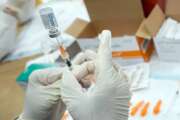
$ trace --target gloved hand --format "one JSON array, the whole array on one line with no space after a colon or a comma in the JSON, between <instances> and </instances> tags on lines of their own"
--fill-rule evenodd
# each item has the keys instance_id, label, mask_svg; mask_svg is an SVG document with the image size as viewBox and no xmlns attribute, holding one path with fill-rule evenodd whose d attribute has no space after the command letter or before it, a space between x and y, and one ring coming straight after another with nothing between
<instances>
[{"instance_id":1,"label":"gloved hand","mask_svg":"<svg viewBox=\"0 0 180 120\"><path fill-rule=\"evenodd\" d=\"M63 100L66 105L68 110L72 116L74 120L127 120L128 118L129 108L128 103L130 99L130 93L128 81L126 77L122 71L118 71L113 67L111 51L111 35L110 31L104 31L99 36L99 40L100 38L101 42L96 60L94 61L96 62L91 61L89 62L83 63L79 69L79 71L76 70L71 72L67 69L66 68L63 72L63 77L60 84L61 88L61 95ZM83 91L81 86L77 81L83 78L84 76L94 72L95 70L96 76L96 82L93 87L89 88L87 92Z\"/></svg>"},{"instance_id":2,"label":"gloved hand","mask_svg":"<svg viewBox=\"0 0 180 120\"><path fill-rule=\"evenodd\" d=\"M16 17L19 22L20 23L22 24L30 20L30 18L31 20L35 12L35 0L8 0L5 6L4 11L9 14L15 17Z\"/></svg>"},{"instance_id":3,"label":"gloved hand","mask_svg":"<svg viewBox=\"0 0 180 120\"><path fill-rule=\"evenodd\" d=\"M60 92L60 86L59 86L62 75L62 68L47 68L49 69L40 70L33 72L30 78L27 90L24 108L23 112L20 116L18 120L60 120L64 112L65 108L65 107L61 100ZM88 50L77 55L73 61L72 62L75 67L76 65L76 69L78 69L78 64L80 64L85 60L90 60L94 58L93 56L95 53L91 51Z\"/></svg>"},{"instance_id":4,"label":"gloved hand","mask_svg":"<svg viewBox=\"0 0 180 120\"><path fill-rule=\"evenodd\" d=\"M49 69L39 70L38 70L32 73L32 74L29 81L28 88L27 88L25 101L23 113L20 115L19 120L59 120L64 112L65 110L65 106L62 102L60 98L60 92L59 94L60 88L59 86L62 74L62 69L60 68L47 68ZM56 109L58 105L60 109L59 110L60 116L58 116L54 115L54 112Z\"/></svg>"}]
</instances>

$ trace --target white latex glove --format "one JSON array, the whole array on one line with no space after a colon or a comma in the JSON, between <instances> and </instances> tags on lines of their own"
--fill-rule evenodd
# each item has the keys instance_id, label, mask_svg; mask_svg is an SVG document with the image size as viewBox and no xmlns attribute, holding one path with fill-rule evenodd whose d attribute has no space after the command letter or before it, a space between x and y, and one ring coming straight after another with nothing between
<instances>
[{"instance_id":1,"label":"white latex glove","mask_svg":"<svg viewBox=\"0 0 180 120\"><path fill-rule=\"evenodd\" d=\"M97 55L94 51L88 50L85 51L80 53L79 53L72 62L73 66L73 72L78 74L76 75L80 77L85 75L86 73L87 75L87 70L90 69L91 69L92 65L91 67L91 64L88 64L90 63L94 60L95 60ZM81 87L87 88L92 84L93 84L95 80L93 79L94 77L94 75L90 74L92 75L89 75L85 77L82 79L78 79L79 83L83 86ZM88 68L88 69L86 69L87 67L85 66L90 65ZM87 63L85 63L86 61ZM87 62L88 61L90 62Z\"/></svg>"},{"instance_id":2,"label":"white latex glove","mask_svg":"<svg viewBox=\"0 0 180 120\"><path fill-rule=\"evenodd\" d=\"M62 98L67 107L68 110L72 116L74 120L127 120L129 111L128 103L130 99L130 94L129 85L125 75L121 72L117 73L119 72L114 68L112 63L111 48L111 35L110 31L103 31L99 38L101 41L97 57L96 62L89 62L85 63L81 66L83 70L84 71L81 70L77 73L72 72L67 69L66 68L63 72L63 78L60 85L61 87L61 92ZM84 93L81 86L77 81L77 79L80 79L86 74L92 73L95 69L96 75L96 82L94 86Z\"/></svg>"},{"instance_id":3,"label":"white latex glove","mask_svg":"<svg viewBox=\"0 0 180 120\"><path fill-rule=\"evenodd\" d=\"M86 51L79 53L72 62L72 64L77 65L79 65L85 62L86 61L91 61L96 59L97 55L94 51L90 50L86 50Z\"/></svg>"},{"instance_id":4,"label":"white latex glove","mask_svg":"<svg viewBox=\"0 0 180 120\"><path fill-rule=\"evenodd\" d=\"M4 11L16 17L19 22L20 23L24 23L30 20L34 16L35 10L35 0L8 0L5 6Z\"/></svg>"},{"instance_id":5,"label":"white latex glove","mask_svg":"<svg viewBox=\"0 0 180 120\"><path fill-rule=\"evenodd\" d=\"M62 69L60 68L47 68L49 69L40 70L33 72L30 78L27 90L24 108L23 112L19 118L18 120L60 120L60 119L64 113L65 107L61 100L60 92L60 86L59 86L61 78L62 78ZM95 57L91 57L95 54L93 51L90 51L88 50L77 55L73 61L74 64L72 65L76 66L77 69L79 64L85 60L91 60Z\"/></svg>"},{"instance_id":6,"label":"white latex glove","mask_svg":"<svg viewBox=\"0 0 180 120\"><path fill-rule=\"evenodd\" d=\"M16 28L17 20L12 16L3 12L4 11L0 11L0 60L13 50L14 47L16 42Z\"/></svg>"},{"instance_id":7,"label":"white latex glove","mask_svg":"<svg viewBox=\"0 0 180 120\"><path fill-rule=\"evenodd\" d=\"M48 69L34 71L30 77L30 78L26 94L25 103L23 112L20 117L19 120L60 120L65 110L65 107L60 98L60 92L59 94L60 88L59 86L62 74L62 69L60 68L50 68ZM57 108L58 105L60 107L59 112L60 116L54 115L54 110L58 109Z\"/></svg>"}]
</instances>

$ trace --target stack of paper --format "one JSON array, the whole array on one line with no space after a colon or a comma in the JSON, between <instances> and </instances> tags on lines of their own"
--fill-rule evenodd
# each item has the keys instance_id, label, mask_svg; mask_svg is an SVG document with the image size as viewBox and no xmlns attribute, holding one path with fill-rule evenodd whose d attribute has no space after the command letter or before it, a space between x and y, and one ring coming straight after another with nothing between
<instances>
[{"instance_id":1,"label":"stack of paper","mask_svg":"<svg viewBox=\"0 0 180 120\"><path fill-rule=\"evenodd\" d=\"M180 27L179 29L180 25L179 23L178 25L178 22L170 18L168 18L163 24L158 34L157 33L157 37L162 38L168 38L163 40L174 39L176 35L177 34L178 34Z\"/></svg>"},{"instance_id":2,"label":"stack of paper","mask_svg":"<svg viewBox=\"0 0 180 120\"><path fill-rule=\"evenodd\" d=\"M154 40L155 46L156 46L156 50L160 59L164 61L179 62L180 60L179 54L180 48L180 23L179 23L171 18L168 18L163 24L157 35Z\"/></svg>"}]
</instances>

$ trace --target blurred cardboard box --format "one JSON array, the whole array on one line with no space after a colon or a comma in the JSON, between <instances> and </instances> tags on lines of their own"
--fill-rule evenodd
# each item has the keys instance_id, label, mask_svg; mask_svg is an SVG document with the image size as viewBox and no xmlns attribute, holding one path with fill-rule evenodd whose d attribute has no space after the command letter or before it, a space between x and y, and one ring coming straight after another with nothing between
<instances>
[{"instance_id":1,"label":"blurred cardboard box","mask_svg":"<svg viewBox=\"0 0 180 120\"><path fill-rule=\"evenodd\" d=\"M111 30L112 32L113 37L118 37L124 35L135 35L138 29L139 29L144 26L140 25L144 19L143 11L142 7L141 0L84 0L85 4L87 8L87 10L91 19L91 22L85 21L81 19L76 19L72 24L66 31L69 34L75 37L80 38L89 38L96 37L102 30L107 29ZM129 45L126 45L126 42L121 42L123 48L127 47L127 51L126 49L113 51L112 55L114 56L112 57L132 58L143 57L145 61L148 61L154 49L153 42L151 39L151 36L145 36L145 38L141 35L145 33L144 30L141 30L140 38L138 34L137 33L136 39L133 39ZM129 48L130 44L134 45L136 45L132 47L137 49L129 50ZM116 40L112 40L117 42L118 40L117 38ZM135 42L136 44L133 43Z\"/></svg>"},{"instance_id":2,"label":"blurred cardboard box","mask_svg":"<svg viewBox=\"0 0 180 120\"><path fill-rule=\"evenodd\" d=\"M164 14L158 5L153 9L153 10L147 19L144 21L142 27L143 25L144 30L146 30L147 36L151 36L151 37L155 38L160 29L165 21L167 17L170 17L178 21L180 21L180 9L179 4L180 6L180 0L167 0L166 3L165 12ZM159 39L154 39L154 41L158 55L159 55L160 59L168 61L180 61L179 53L180 49L180 40L163 40L166 38L157 38Z\"/></svg>"},{"instance_id":3,"label":"blurred cardboard box","mask_svg":"<svg viewBox=\"0 0 180 120\"><path fill-rule=\"evenodd\" d=\"M151 12L156 5L158 4L164 12L165 10L165 6L166 0L141 0L142 4L143 4L143 8L145 17L148 17Z\"/></svg>"}]
</instances>

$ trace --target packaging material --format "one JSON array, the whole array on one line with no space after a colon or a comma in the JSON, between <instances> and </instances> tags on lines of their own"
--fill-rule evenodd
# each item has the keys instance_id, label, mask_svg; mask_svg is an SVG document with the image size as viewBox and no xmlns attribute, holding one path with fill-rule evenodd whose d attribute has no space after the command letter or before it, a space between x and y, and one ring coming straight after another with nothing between
<instances>
[{"instance_id":1,"label":"packaging material","mask_svg":"<svg viewBox=\"0 0 180 120\"><path fill-rule=\"evenodd\" d=\"M116 57L120 56L124 58L134 57L139 55L139 57L141 53L139 51L139 47L136 41L136 37L134 36L123 36L121 37L113 37L112 39L113 43L112 41L112 46L113 56ZM80 47L84 50L88 49L97 50L98 46L99 46L99 42L98 38L85 38L83 39L79 39L78 41L80 45ZM125 52L120 52L120 51L124 51ZM131 51L131 54L129 53ZM126 51L130 51L128 52Z\"/></svg>"},{"instance_id":2,"label":"packaging material","mask_svg":"<svg viewBox=\"0 0 180 120\"><path fill-rule=\"evenodd\" d=\"M144 63L144 59L142 58L136 58L130 59L122 58L118 57L120 58L113 58L113 61L118 64L122 66L127 66L134 65L142 63Z\"/></svg>"},{"instance_id":3,"label":"packaging material","mask_svg":"<svg viewBox=\"0 0 180 120\"><path fill-rule=\"evenodd\" d=\"M159 31L154 40L155 40L155 44L158 55L161 60L168 61L179 62L180 60L179 52L180 50L180 23L179 23L176 21L170 18L168 18L163 24Z\"/></svg>"},{"instance_id":4,"label":"packaging material","mask_svg":"<svg viewBox=\"0 0 180 120\"><path fill-rule=\"evenodd\" d=\"M180 6L179 8L180 1L178 0L166 0L165 13L163 13L163 12L158 5L156 5L149 16L145 19L141 25L141 29L138 30L137 35L142 37L146 37L155 38L166 19L168 17L170 17L177 21L179 21L180 19ZM179 56L178 49L179 49L178 44L179 44L178 40L169 40L171 42L164 42L164 41L168 41L166 40L165 40L161 43L162 40L157 40L158 39L154 40L156 47L157 50L160 57L161 58L164 60L175 61L180 61L180 58L177 57ZM168 36L172 34L171 32L166 35ZM175 36L178 37L178 36L179 35ZM173 27L172 30L173 32ZM161 33L164 34L166 33Z\"/></svg>"},{"instance_id":5,"label":"packaging material","mask_svg":"<svg viewBox=\"0 0 180 120\"><path fill-rule=\"evenodd\" d=\"M89 0L85 0L84 2L85 4L91 20L91 22L77 18L70 26L65 32L77 38L93 38L97 36L102 30L107 29L111 30L112 32L113 37L118 37L122 35L135 35L135 34L139 28L140 25L144 19L144 18L141 1L139 0L110 0L112 1L106 0L93 0L95 1ZM137 36L134 40L138 45L139 49L133 50L126 49L124 50L113 51L113 57L121 57L132 58L143 57L145 61L148 61L153 51L153 43L150 36L146 39L143 38L145 37L141 37ZM113 40L112 43L115 41L117 40ZM137 46L133 46L132 48L136 47Z\"/></svg>"},{"instance_id":6,"label":"packaging material","mask_svg":"<svg viewBox=\"0 0 180 120\"><path fill-rule=\"evenodd\" d=\"M166 0L141 0L143 5L144 13L145 17L148 17L152 10L156 5L157 4L158 4L164 12L165 8L165 5L166 1L165 3Z\"/></svg>"},{"instance_id":7,"label":"packaging material","mask_svg":"<svg viewBox=\"0 0 180 120\"><path fill-rule=\"evenodd\" d=\"M149 87L150 83L150 68L148 63L144 63L140 64L134 65L123 67L123 72L127 75L129 82L130 86L131 86L130 90L132 91L136 91L144 89L147 89Z\"/></svg>"},{"instance_id":8,"label":"packaging material","mask_svg":"<svg viewBox=\"0 0 180 120\"><path fill-rule=\"evenodd\" d=\"M159 62L155 61L157 62L152 62L150 66L151 66L151 70L150 77L157 80L179 80L180 82L180 73L179 75L180 68L180 64L178 63L173 63L169 64L169 62Z\"/></svg>"}]
</instances>

